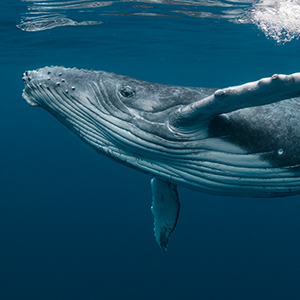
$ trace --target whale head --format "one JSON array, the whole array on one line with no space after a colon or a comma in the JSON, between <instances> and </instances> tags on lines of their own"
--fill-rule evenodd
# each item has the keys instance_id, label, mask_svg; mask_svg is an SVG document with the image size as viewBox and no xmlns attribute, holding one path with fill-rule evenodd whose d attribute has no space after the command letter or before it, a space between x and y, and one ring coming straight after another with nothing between
<instances>
[{"instance_id":1,"label":"whale head","mask_svg":"<svg viewBox=\"0 0 300 300\"><path fill-rule=\"evenodd\" d=\"M25 86L22 97L32 106L41 107L49 112L69 129L98 151L120 160L130 162L133 153L139 153L148 152L160 146L164 146L174 140L178 141L187 138L175 133L169 121L171 117L182 107L205 97L211 93L211 89L186 88L147 82L128 77L101 71L83 70L60 67L46 67L41 69L26 72L22 75Z\"/></svg>"}]
</instances>

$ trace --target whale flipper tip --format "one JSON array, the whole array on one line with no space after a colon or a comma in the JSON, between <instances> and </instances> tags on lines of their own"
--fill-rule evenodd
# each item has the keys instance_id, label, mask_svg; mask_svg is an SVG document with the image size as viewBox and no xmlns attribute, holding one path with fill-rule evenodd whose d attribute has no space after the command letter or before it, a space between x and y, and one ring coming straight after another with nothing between
<instances>
[{"instance_id":1,"label":"whale flipper tip","mask_svg":"<svg viewBox=\"0 0 300 300\"><path fill-rule=\"evenodd\" d=\"M163 251L166 252L169 241L171 234L174 230L179 216L180 204L178 195L177 190L177 186L173 184L159 179L155 177L151 180L152 194L152 205L151 210L154 216L154 232L155 238L158 244Z\"/></svg>"}]
</instances>

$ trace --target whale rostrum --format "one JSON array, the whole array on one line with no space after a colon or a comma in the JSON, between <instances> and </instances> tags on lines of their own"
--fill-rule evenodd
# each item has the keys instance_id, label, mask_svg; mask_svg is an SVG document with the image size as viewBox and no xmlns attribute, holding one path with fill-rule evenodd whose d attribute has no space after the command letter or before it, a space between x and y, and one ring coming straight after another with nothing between
<instances>
[{"instance_id":1,"label":"whale rostrum","mask_svg":"<svg viewBox=\"0 0 300 300\"><path fill-rule=\"evenodd\" d=\"M27 71L22 75L26 86L22 95L30 105L44 108L81 139L97 151L119 162L152 176L152 212L154 216L154 231L156 240L161 248L166 251L170 236L177 223L180 205L177 189L177 184L206 193L229 196L266 197L277 197L293 195L300 193L300 87L300 72L289 75L277 75L241 85L220 89L183 87L147 82L107 72L59 67L46 67L33 71Z\"/></svg>"}]
</instances>

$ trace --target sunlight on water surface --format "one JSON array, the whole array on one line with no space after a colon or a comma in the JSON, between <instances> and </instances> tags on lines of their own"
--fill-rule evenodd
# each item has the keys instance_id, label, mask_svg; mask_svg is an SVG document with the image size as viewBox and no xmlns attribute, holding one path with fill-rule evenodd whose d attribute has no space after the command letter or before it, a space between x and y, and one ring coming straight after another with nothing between
<instances>
[{"instance_id":1,"label":"sunlight on water surface","mask_svg":"<svg viewBox=\"0 0 300 300\"><path fill-rule=\"evenodd\" d=\"M273 39L278 43L285 43L294 39L298 39L300 34L300 0L279 0L241 1L237 0L233 1L229 1L199 0L200 1L186 0L181 1L173 0L168 1L161 0L127 1L53 1L42 0L44 1L23 0L23 2L28 2L28 11L23 14L21 22L17 27L22 30L31 32L51 29L56 27L67 26L92 25L99 25L103 23L103 18L110 16L132 16L155 17L176 17L189 16L195 18L208 18L217 20L224 19L237 24L253 23L269 38ZM72 10L72 19L69 15ZM165 8L162 14L162 10L163 5Z\"/></svg>"}]
</instances>

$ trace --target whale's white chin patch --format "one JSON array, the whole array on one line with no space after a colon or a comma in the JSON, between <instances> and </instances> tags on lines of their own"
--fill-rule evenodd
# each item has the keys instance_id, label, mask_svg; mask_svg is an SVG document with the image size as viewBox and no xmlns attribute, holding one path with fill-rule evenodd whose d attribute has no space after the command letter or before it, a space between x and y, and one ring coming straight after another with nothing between
<instances>
[{"instance_id":1,"label":"whale's white chin patch","mask_svg":"<svg viewBox=\"0 0 300 300\"><path fill-rule=\"evenodd\" d=\"M30 98L27 94L26 95L25 89L22 94L22 96L30 106L34 107L35 106L39 106L39 105L35 100Z\"/></svg>"}]
</instances>

